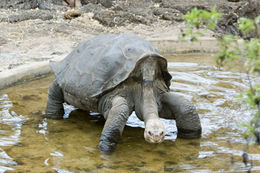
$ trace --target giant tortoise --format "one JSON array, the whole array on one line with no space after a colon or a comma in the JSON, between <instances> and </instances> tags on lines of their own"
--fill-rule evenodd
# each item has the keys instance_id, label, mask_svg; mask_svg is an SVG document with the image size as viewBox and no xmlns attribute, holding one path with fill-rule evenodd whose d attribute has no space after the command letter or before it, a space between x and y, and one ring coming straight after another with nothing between
<instances>
[{"instance_id":1,"label":"giant tortoise","mask_svg":"<svg viewBox=\"0 0 260 173\"><path fill-rule=\"evenodd\" d=\"M167 70L167 60L159 53L158 49L149 42L133 34L104 34L79 44L63 61L50 63L56 77L49 89L47 107L45 112L48 118L59 119L63 117L64 113L63 103L65 102L78 108L83 110L87 110L101 113L104 117L106 121L101 135L98 147L102 151L107 153L113 151L121 136L128 117L135 111L137 117L145 123L144 137L147 142L154 143L160 143L164 140L165 132L165 127L159 118L172 119L176 120L178 132L177 137L186 138L199 138L201 135L201 126L198 114L194 106L187 100L181 96L171 92L169 88L172 77Z\"/></svg>"}]
</instances>

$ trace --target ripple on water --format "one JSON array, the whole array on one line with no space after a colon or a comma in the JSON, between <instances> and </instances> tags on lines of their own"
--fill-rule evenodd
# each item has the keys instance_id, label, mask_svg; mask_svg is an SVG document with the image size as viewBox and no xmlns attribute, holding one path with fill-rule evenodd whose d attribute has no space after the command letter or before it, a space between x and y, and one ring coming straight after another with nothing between
<instances>
[{"instance_id":1,"label":"ripple on water","mask_svg":"<svg viewBox=\"0 0 260 173\"><path fill-rule=\"evenodd\" d=\"M16 166L17 164L4 150L0 148L0 172L2 173L2 172L14 170L15 169L9 167L13 166Z\"/></svg>"},{"instance_id":2,"label":"ripple on water","mask_svg":"<svg viewBox=\"0 0 260 173\"><path fill-rule=\"evenodd\" d=\"M52 168L58 173L74 173L66 170L65 170L57 168Z\"/></svg>"},{"instance_id":3,"label":"ripple on water","mask_svg":"<svg viewBox=\"0 0 260 173\"><path fill-rule=\"evenodd\" d=\"M0 136L0 146L8 146L13 145L19 142L19 137L21 133L22 124L27 120L27 118L21 115L18 115L13 111L10 112L11 107L13 106L10 100L9 99L7 94L5 94L0 97L0 106L1 104L0 111L0 122L1 126L5 127L5 129L1 129L1 133L8 134L4 136Z\"/></svg>"}]
</instances>

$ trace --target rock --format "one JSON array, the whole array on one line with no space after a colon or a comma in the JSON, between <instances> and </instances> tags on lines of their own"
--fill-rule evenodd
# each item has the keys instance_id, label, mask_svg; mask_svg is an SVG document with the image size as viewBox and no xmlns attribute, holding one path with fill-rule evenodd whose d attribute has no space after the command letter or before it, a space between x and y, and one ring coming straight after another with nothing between
<instances>
[{"instance_id":1,"label":"rock","mask_svg":"<svg viewBox=\"0 0 260 173\"><path fill-rule=\"evenodd\" d=\"M71 10L72 11L68 11L64 14L64 18L67 19L71 19L76 18L82 15L79 11Z\"/></svg>"},{"instance_id":2,"label":"rock","mask_svg":"<svg viewBox=\"0 0 260 173\"><path fill-rule=\"evenodd\" d=\"M1 0L0 4L0 8L11 9L33 9L38 8L43 9L54 10L58 10L62 7L63 3L62 5L63 0ZM75 0L77 1L76 6L81 6L80 0ZM74 7L76 5L73 3ZM73 0L68 0L71 1ZM74 0L72 1L74 2Z\"/></svg>"},{"instance_id":3,"label":"rock","mask_svg":"<svg viewBox=\"0 0 260 173\"><path fill-rule=\"evenodd\" d=\"M216 31L224 34L228 34L239 35L245 38L248 38L257 37L257 34L254 32L250 33L250 35L249 36L245 36L239 31L238 26L238 19L242 17L253 19L258 16L260 16L260 10L259 5L260 7L260 1L256 0L250 0L247 2L242 2L239 6L225 14L224 15L222 20L218 22L217 26L216 27Z\"/></svg>"},{"instance_id":4,"label":"rock","mask_svg":"<svg viewBox=\"0 0 260 173\"><path fill-rule=\"evenodd\" d=\"M108 8L112 7L113 1L114 0L100 0L100 4L107 8Z\"/></svg>"},{"instance_id":5,"label":"rock","mask_svg":"<svg viewBox=\"0 0 260 173\"><path fill-rule=\"evenodd\" d=\"M155 20L152 16L152 12L150 11L146 11L143 9L137 9L133 11L116 11L104 9L105 10L98 11L94 14L93 19L97 20L102 24L106 26L110 26L111 27L116 26L120 26L124 25L128 22L135 23L139 23L149 25Z\"/></svg>"},{"instance_id":6,"label":"rock","mask_svg":"<svg viewBox=\"0 0 260 173\"><path fill-rule=\"evenodd\" d=\"M218 22L215 28L216 31L223 34L226 34L239 35L240 33L237 27L237 21L239 16L238 16L234 13L229 13L231 14L226 14L222 17L223 19Z\"/></svg>"},{"instance_id":7,"label":"rock","mask_svg":"<svg viewBox=\"0 0 260 173\"><path fill-rule=\"evenodd\" d=\"M58 5L63 5L63 1L65 0L37 0L38 2L38 4L47 3Z\"/></svg>"},{"instance_id":8,"label":"rock","mask_svg":"<svg viewBox=\"0 0 260 173\"><path fill-rule=\"evenodd\" d=\"M191 10L191 9L195 7L199 9L202 9L210 11L214 6L216 6L218 12L222 12L222 8L226 9L227 7L233 9L239 4L237 3L228 2L227 0L195 0L197 1L193 0L162 0L161 7L168 8L176 9L183 13L184 14Z\"/></svg>"},{"instance_id":9,"label":"rock","mask_svg":"<svg viewBox=\"0 0 260 173\"><path fill-rule=\"evenodd\" d=\"M81 0L82 5L86 5L90 3L93 4L98 4L99 2L99 0Z\"/></svg>"},{"instance_id":10,"label":"rock","mask_svg":"<svg viewBox=\"0 0 260 173\"><path fill-rule=\"evenodd\" d=\"M129 17L130 15L129 21L133 23L139 23L149 25L152 23L150 19L147 17L142 15L134 14L130 14Z\"/></svg>"},{"instance_id":11,"label":"rock","mask_svg":"<svg viewBox=\"0 0 260 173\"><path fill-rule=\"evenodd\" d=\"M57 1L53 2L53 0L41 0L38 4L38 8L44 10L62 10L63 6L62 5L62 1ZM59 2L61 3L58 3Z\"/></svg>"},{"instance_id":12,"label":"rock","mask_svg":"<svg viewBox=\"0 0 260 173\"><path fill-rule=\"evenodd\" d=\"M113 3L115 0L81 0L82 4L85 5L90 3L95 4L100 4L106 8L108 8L112 7Z\"/></svg>"},{"instance_id":13,"label":"rock","mask_svg":"<svg viewBox=\"0 0 260 173\"><path fill-rule=\"evenodd\" d=\"M30 9L37 8L38 6L38 0L1 0L0 7L0 8L11 9Z\"/></svg>"},{"instance_id":14,"label":"rock","mask_svg":"<svg viewBox=\"0 0 260 173\"><path fill-rule=\"evenodd\" d=\"M244 17L248 18L253 19L258 16L260 16L260 1L258 0L248 0L248 2L244 2L239 5L234 11L239 17Z\"/></svg>"},{"instance_id":15,"label":"rock","mask_svg":"<svg viewBox=\"0 0 260 173\"><path fill-rule=\"evenodd\" d=\"M154 2L151 0L128 0L126 1L117 1L116 4L117 5L121 6L123 10L127 10L129 11L134 10L138 8L141 9L146 10L152 6Z\"/></svg>"},{"instance_id":16,"label":"rock","mask_svg":"<svg viewBox=\"0 0 260 173\"><path fill-rule=\"evenodd\" d=\"M167 8L162 8L158 7L160 8L156 8L153 10L153 14L160 17L161 19L173 21L183 21L183 14L179 11L175 9Z\"/></svg>"},{"instance_id":17,"label":"rock","mask_svg":"<svg viewBox=\"0 0 260 173\"><path fill-rule=\"evenodd\" d=\"M98 4L89 3L89 4L82 6L79 10L80 12L85 13L94 13L99 12L105 9L102 5Z\"/></svg>"},{"instance_id":18,"label":"rock","mask_svg":"<svg viewBox=\"0 0 260 173\"><path fill-rule=\"evenodd\" d=\"M105 9L104 5L98 4L93 4L98 3L102 1L96 1L93 3L88 3L88 4L80 8L80 11L86 13L92 13L94 14L93 19L97 20L98 21L103 25L112 27L115 26L119 26L123 25L128 22L139 23L150 25L155 19L153 15L152 10L150 10L150 6L153 2L150 0L137 1L135 0L130 0L126 1L119 1L115 3L117 4L113 4L110 9Z\"/></svg>"},{"instance_id":19,"label":"rock","mask_svg":"<svg viewBox=\"0 0 260 173\"><path fill-rule=\"evenodd\" d=\"M183 21L182 15L183 17L182 13L181 15L177 13L166 13L162 15L162 19L166 20L175 21Z\"/></svg>"},{"instance_id":20,"label":"rock","mask_svg":"<svg viewBox=\"0 0 260 173\"><path fill-rule=\"evenodd\" d=\"M128 13L133 14L134 18L130 21L136 23L140 23L148 25L152 24L155 20L155 18L153 14L152 10L151 10L148 8L145 9L141 8L134 8L128 11L130 12Z\"/></svg>"},{"instance_id":21,"label":"rock","mask_svg":"<svg viewBox=\"0 0 260 173\"><path fill-rule=\"evenodd\" d=\"M126 20L130 18L129 17L128 13L124 12L121 11L117 13L117 14L107 10L102 10L100 11L95 13L93 17L93 19L97 20L102 24L106 26L110 26L110 27L123 25Z\"/></svg>"},{"instance_id":22,"label":"rock","mask_svg":"<svg viewBox=\"0 0 260 173\"><path fill-rule=\"evenodd\" d=\"M26 20L34 19L49 20L53 18L53 15L49 12L51 11L39 10L21 10L19 11L18 11L9 15L9 16L0 17L0 22L9 22L11 23L18 22Z\"/></svg>"},{"instance_id":23,"label":"rock","mask_svg":"<svg viewBox=\"0 0 260 173\"><path fill-rule=\"evenodd\" d=\"M236 35L241 35L237 27L238 19L240 17L256 18L255 17L260 15L260 0L238 0L234 3L235 0L181 0L124 0L120 1L116 0L66 0L68 3L65 5L72 4L71 6L77 6L77 2L81 1L80 5L84 5L79 8L79 13L72 12L68 12L63 16L67 19L71 19L79 16L83 13L88 16L98 21L103 25L112 27L125 25L127 23L139 23L147 25L150 25L158 19L172 21L183 21L183 15L193 8L196 7L200 9L211 10L216 5L218 12L224 13L224 19L217 24L216 29L217 32ZM6 15L4 13L0 14L0 21L7 22L17 22L30 19L36 19L49 20L53 18L52 11L65 11L67 9L62 4L65 0L2 0L0 4L0 8L12 8L27 9L38 8L42 10L42 11L37 12L37 10L33 11L19 11ZM256 36L256 33L252 33L249 37Z\"/></svg>"}]
</instances>

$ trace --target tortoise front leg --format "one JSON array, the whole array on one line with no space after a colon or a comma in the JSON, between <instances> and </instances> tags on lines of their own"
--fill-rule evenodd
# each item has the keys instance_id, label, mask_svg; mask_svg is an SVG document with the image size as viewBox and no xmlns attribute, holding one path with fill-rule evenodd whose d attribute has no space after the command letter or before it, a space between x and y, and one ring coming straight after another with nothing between
<instances>
[{"instance_id":1,"label":"tortoise front leg","mask_svg":"<svg viewBox=\"0 0 260 173\"><path fill-rule=\"evenodd\" d=\"M200 120L198 114L194 105L182 96L176 94L170 93L165 93L162 97L161 101L163 106L162 105L162 110L160 113L160 117L162 118L171 119L175 119L178 131L178 133L177 137L184 138L200 138L201 136L201 125Z\"/></svg>"},{"instance_id":2,"label":"tortoise front leg","mask_svg":"<svg viewBox=\"0 0 260 173\"><path fill-rule=\"evenodd\" d=\"M49 89L48 95L48 99L47 106L45 111L45 115L47 118L54 119L62 119L64 114L64 106L63 108L64 99L62 90L59 86L56 80L54 80L51 85Z\"/></svg>"},{"instance_id":3,"label":"tortoise front leg","mask_svg":"<svg viewBox=\"0 0 260 173\"><path fill-rule=\"evenodd\" d=\"M129 106L126 100L122 97L117 96L111 100L111 106L110 110L102 110L104 116L106 120L100 139L100 141L98 147L101 151L105 153L109 153L113 151L115 149L116 145L120 139L121 136L125 125L130 114Z\"/></svg>"}]
</instances>

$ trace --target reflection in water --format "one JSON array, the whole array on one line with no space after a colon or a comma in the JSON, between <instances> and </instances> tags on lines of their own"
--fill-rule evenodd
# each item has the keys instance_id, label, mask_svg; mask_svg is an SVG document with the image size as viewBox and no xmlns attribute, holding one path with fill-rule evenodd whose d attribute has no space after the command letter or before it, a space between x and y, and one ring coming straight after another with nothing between
<instances>
[{"instance_id":1,"label":"reflection in water","mask_svg":"<svg viewBox=\"0 0 260 173\"><path fill-rule=\"evenodd\" d=\"M14 111L10 111L10 108L12 108L12 103L9 99L7 94L5 94L0 97L0 109L1 107L0 116L0 121L1 125L0 134L4 134L0 136L0 146L13 145L19 142L19 138L21 131L22 124L26 119L25 117L17 115Z\"/></svg>"},{"instance_id":2,"label":"reflection in water","mask_svg":"<svg viewBox=\"0 0 260 173\"><path fill-rule=\"evenodd\" d=\"M143 135L144 123L137 118L134 114L129 118L122 137L115 152L110 155L103 155L97 148L104 121L100 114L78 110L66 104L64 120L48 120L41 117L42 111L44 111L47 99L47 92L49 84L53 80L53 76L0 91L0 172L11 170L18 172L56 172L60 173L83 172L195 172L242 172L247 170L243 164L241 156L245 149L249 154L249 159L254 161L253 171L260 171L260 146L252 145L248 149L242 136L243 129L240 124L249 122L253 114L250 110L235 97L238 93L247 89L246 75L242 73L225 71L220 71L214 66L215 60L211 55L197 55L169 56L169 70L173 77L171 88L173 92L177 92L193 102L196 106L200 115L203 128L202 139L188 140L176 139L177 131L174 120L163 120L167 130L166 139L162 144L156 145L145 142Z\"/></svg>"},{"instance_id":3,"label":"reflection in water","mask_svg":"<svg viewBox=\"0 0 260 173\"><path fill-rule=\"evenodd\" d=\"M18 164L8 155L7 155L5 151L0 148L0 172L4 172L10 170L14 170L14 169L10 167L15 166Z\"/></svg>"},{"instance_id":4,"label":"reflection in water","mask_svg":"<svg viewBox=\"0 0 260 173\"><path fill-rule=\"evenodd\" d=\"M0 98L0 125L1 123L0 130L0 146L10 146L17 144L19 141L19 137L21 133L22 123L27 119L22 116L18 116L13 110L10 114L10 108L13 106L11 101L9 99L7 94L3 94ZM14 170L14 169L10 167L17 165L17 164L4 150L0 148L0 172L4 172L10 170Z\"/></svg>"}]
</instances>

